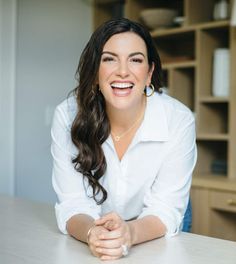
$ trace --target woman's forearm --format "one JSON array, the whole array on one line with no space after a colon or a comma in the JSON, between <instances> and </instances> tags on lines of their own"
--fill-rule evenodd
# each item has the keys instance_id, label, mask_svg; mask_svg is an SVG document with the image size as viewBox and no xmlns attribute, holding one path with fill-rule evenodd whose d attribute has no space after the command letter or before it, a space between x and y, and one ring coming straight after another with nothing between
<instances>
[{"instance_id":1,"label":"woman's forearm","mask_svg":"<svg viewBox=\"0 0 236 264\"><path fill-rule=\"evenodd\" d=\"M131 244L134 245L160 237L164 236L166 232L166 228L165 226L158 217L150 215L151 216L146 216L140 219L133 220L128 222L129 228L130 226L131 238Z\"/></svg>"},{"instance_id":2,"label":"woman's forearm","mask_svg":"<svg viewBox=\"0 0 236 264\"><path fill-rule=\"evenodd\" d=\"M151 216L146 216L140 219L133 220L127 222L130 229L131 235L131 244L134 245L160 237L166 234L166 228L165 226L158 217L150 215ZM67 222L67 230L70 235L79 240L83 242L87 242L87 235L88 231L94 224L94 220L91 216L83 214L79 214L71 217Z\"/></svg>"},{"instance_id":3,"label":"woman's forearm","mask_svg":"<svg viewBox=\"0 0 236 264\"><path fill-rule=\"evenodd\" d=\"M79 240L83 242L87 242L87 236L88 230L92 227L94 223L94 219L90 216L85 214L79 214L71 217L67 222L67 232L72 236L78 240Z\"/></svg>"}]
</instances>

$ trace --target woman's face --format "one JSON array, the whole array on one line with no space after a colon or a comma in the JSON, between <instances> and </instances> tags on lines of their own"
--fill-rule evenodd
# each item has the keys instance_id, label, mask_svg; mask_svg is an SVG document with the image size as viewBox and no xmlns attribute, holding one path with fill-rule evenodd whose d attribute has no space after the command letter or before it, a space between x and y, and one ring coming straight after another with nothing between
<instances>
[{"instance_id":1,"label":"woman's face","mask_svg":"<svg viewBox=\"0 0 236 264\"><path fill-rule=\"evenodd\" d=\"M151 83L151 78L154 66L150 69L148 62L147 49L144 40L138 35L132 32L126 32L113 35L105 44L103 49L98 75L98 82L101 92L105 98L107 109L108 111L116 109L117 110L127 110L140 105L144 99L144 88Z\"/></svg>"}]
</instances>

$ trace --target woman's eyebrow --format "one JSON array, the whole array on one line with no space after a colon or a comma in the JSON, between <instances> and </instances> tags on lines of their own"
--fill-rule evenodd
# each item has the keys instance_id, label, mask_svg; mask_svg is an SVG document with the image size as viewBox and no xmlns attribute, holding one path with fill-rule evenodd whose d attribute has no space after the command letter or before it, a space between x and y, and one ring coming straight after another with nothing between
<instances>
[{"instance_id":1,"label":"woman's eyebrow","mask_svg":"<svg viewBox=\"0 0 236 264\"><path fill-rule=\"evenodd\" d=\"M144 57L146 56L141 52L134 52L130 54L129 53L129 57L134 57L132 56L140 55ZM102 55L105 54L107 54L118 57L118 55L116 53L108 51L104 51L103 50Z\"/></svg>"},{"instance_id":2,"label":"woman's eyebrow","mask_svg":"<svg viewBox=\"0 0 236 264\"><path fill-rule=\"evenodd\" d=\"M144 57L146 56L141 52L135 52L133 53L132 53L128 56L130 57L138 55L140 55Z\"/></svg>"},{"instance_id":3,"label":"woman's eyebrow","mask_svg":"<svg viewBox=\"0 0 236 264\"><path fill-rule=\"evenodd\" d=\"M119 56L115 53L107 51L103 51L102 54L103 55L104 54L108 54L114 56Z\"/></svg>"}]
</instances>

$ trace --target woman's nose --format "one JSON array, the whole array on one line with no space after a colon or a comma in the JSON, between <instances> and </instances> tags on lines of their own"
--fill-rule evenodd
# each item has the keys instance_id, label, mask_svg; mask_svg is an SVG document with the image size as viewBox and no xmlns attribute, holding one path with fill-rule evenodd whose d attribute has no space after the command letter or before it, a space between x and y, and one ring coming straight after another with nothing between
<instances>
[{"instance_id":1,"label":"woman's nose","mask_svg":"<svg viewBox=\"0 0 236 264\"><path fill-rule=\"evenodd\" d=\"M124 78L128 76L129 74L129 68L127 62L120 62L117 70L117 74L121 77Z\"/></svg>"}]
</instances>

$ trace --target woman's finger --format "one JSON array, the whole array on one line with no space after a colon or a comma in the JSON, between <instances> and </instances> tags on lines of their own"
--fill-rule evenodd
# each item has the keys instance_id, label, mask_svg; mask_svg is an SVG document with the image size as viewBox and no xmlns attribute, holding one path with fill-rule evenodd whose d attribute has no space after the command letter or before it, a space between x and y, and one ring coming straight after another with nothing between
<instances>
[{"instance_id":1,"label":"woman's finger","mask_svg":"<svg viewBox=\"0 0 236 264\"><path fill-rule=\"evenodd\" d=\"M93 242L91 243L93 243L98 240L99 240L99 236L109 232L107 229L102 226L94 226L91 231L88 238L87 238L89 243Z\"/></svg>"},{"instance_id":2,"label":"woman's finger","mask_svg":"<svg viewBox=\"0 0 236 264\"><path fill-rule=\"evenodd\" d=\"M105 248L97 247L96 250L97 253L102 255L113 256L118 257L122 256L122 249L121 247L115 248Z\"/></svg>"},{"instance_id":3,"label":"woman's finger","mask_svg":"<svg viewBox=\"0 0 236 264\"><path fill-rule=\"evenodd\" d=\"M103 255L99 258L102 260L116 260L120 258L120 256L111 256Z\"/></svg>"},{"instance_id":4,"label":"woman's finger","mask_svg":"<svg viewBox=\"0 0 236 264\"><path fill-rule=\"evenodd\" d=\"M118 222L116 221L121 220L120 216L116 213L114 212L110 212L112 213L109 213L103 216L99 219L95 220L95 225L104 225L105 223L109 221L113 221Z\"/></svg>"},{"instance_id":5,"label":"woman's finger","mask_svg":"<svg viewBox=\"0 0 236 264\"><path fill-rule=\"evenodd\" d=\"M98 240L93 244L97 247L104 248L116 248L121 247L122 244L124 244L124 239L120 238L116 238L118 239L104 240Z\"/></svg>"},{"instance_id":6,"label":"woman's finger","mask_svg":"<svg viewBox=\"0 0 236 264\"><path fill-rule=\"evenodd\" d=\"M104 233L109 232L109 231L102 226L97 226L95 227L91 230L90 235L88 238L88 245L90 249L90 250L94 256L101 257L101 253L100 255L96 250L96 246L97 248L96 244L99 244L100 241L98 237L99 235Z\"/></svg>"},{"instance_id":7,"label":"woman's finger","mask_svg":"<svg viewBox=\"0 0 236 264\"><path fill-rule=\"evenodd\" d=\"M111 231L111 230L115 230L115 229L119 228L121 223L119 223L115 221L107 221L103 226L107 229Z\"/></svg>"},{"instance_id":8,"label":"woman's finger","mask_svg":"<svg viewBox=\"0 0 236 264\"><path fill-rule=\"evenodd\" d=\"M112 231L106 232L108 233L103 233L98 235L98 239L102 240L106 240L117 239L121 237L122 237L122 233L120 228L119 228L117 229L116 229Z\"/></svg>"}]
</instances>

